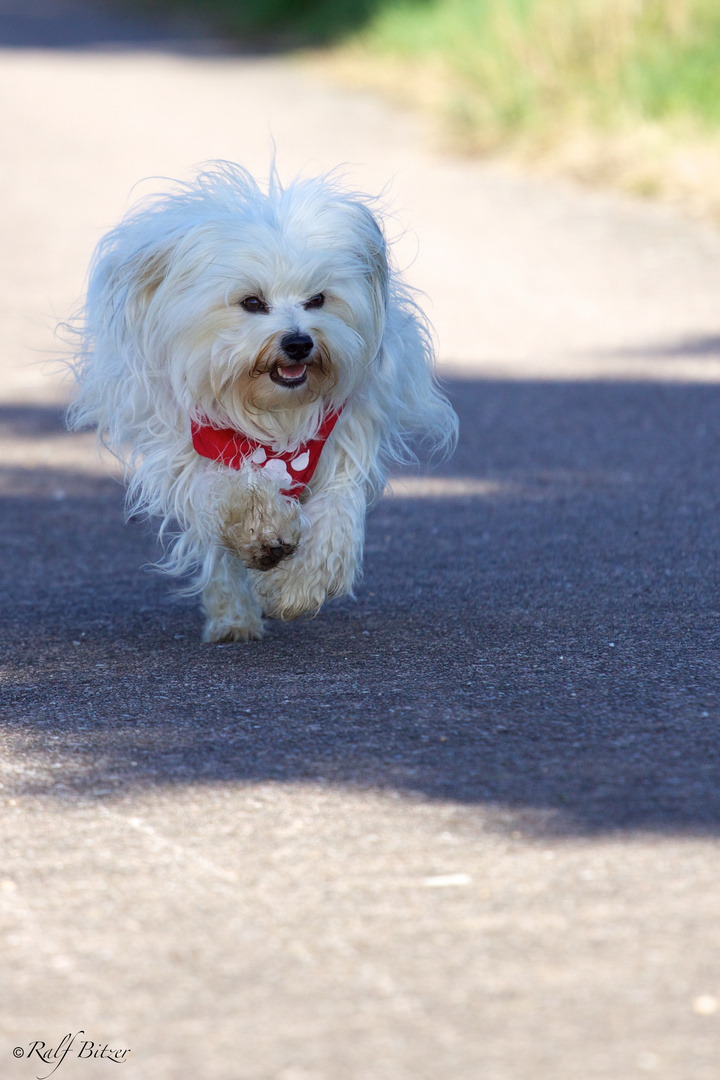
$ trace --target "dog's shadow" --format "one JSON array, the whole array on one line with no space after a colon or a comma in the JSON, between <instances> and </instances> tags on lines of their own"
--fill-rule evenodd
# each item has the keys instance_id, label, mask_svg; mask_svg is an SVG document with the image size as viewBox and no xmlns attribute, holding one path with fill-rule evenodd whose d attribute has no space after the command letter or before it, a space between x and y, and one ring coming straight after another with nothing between
<instances>
[{"instance_id":1,"label":"dog's shadow","mask_svg":"<svg viewBox=\"0 0 720 1080\"><path fill-rule=\"evenodd\" d=\"M720 392L716 387L466 381L450 385L464 432L457 456L430 478L412 477L374 510L369 519L365 574L356 599L332 603L314 620L272 625L261 643L216 646L199 643L201 620L195 599L172 596L167 580L140 568L154 558L155 542L147 526L122 522L122 491L116 482L77 470L13 466L3 470L2 527L5 588L3 722L10 749L33 763L5 787L63 798L99 798L156 785L271 782L351 785L521 812L531 828L576 831L630 828L697 831L720 828L720 765L717 741L718 538L715 416ZM61 437L60 413L30 407L0 410L0 436L15 443Z\"/></svg>"}]
</instances>

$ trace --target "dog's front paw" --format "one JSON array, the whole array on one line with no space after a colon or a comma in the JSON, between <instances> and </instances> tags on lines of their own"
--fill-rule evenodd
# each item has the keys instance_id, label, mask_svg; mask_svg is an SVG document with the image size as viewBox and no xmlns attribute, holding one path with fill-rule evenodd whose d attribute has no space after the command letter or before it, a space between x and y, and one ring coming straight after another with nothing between
<instances>
[{"instance_id":1,"label":"dog's front paw","mask_svg":"<svg viewBox=\"0 0 720 1080\"><path fill-rule=\"evenodd\" d=\"M287 541L281 537L258 540L256 544L246 545L243 561L249 568L261 571L267 571L275 567L284 559L293 555L297 549L297 542Z\"/></svg>"},{"instance_id":2,"label":"dog's front paw","mask_svg":"<svg viewBox=\"0 0 720 1080\"><path fill-rule=\"evenodd\" d=\"M252 577L255 590L265 615L270 618L288 621L306 615L315 616L326 601L352 592L353 582L357 572L357 560L353 551L333 555L326 551L308 549L304 541L296 558L286 565L281 565L272 573Z\"/></svg>"},{"instance_id":3,"label":"dog's front paw","mask_svg":"<svg viewBox=\"0 0 720 1080\"><path fill-rule=\"evenodd\" d=\"M293 555L297 549L299 538L292 530L285 530L268 529L256 530L241 523L225 526L221 533L222 542L226 549L237 555L248 568L265 572L275 567L282 560ZM282 532L287 532L290 537L286 539Z\"/></svg>"},{"instance_id":4,"label":"dog's front paw","mask_svg":"<svg viewBox=\"0 0 720 1080\"><path fill-rule=\"evenodd\" d=\"M301 584L296 588L288 587L288 582L273 582L269 589L264 590L261 583L257 589L262 605L264 615L270 618L285 621L290 621L306 615L316 616L325 601L329 598L326 588L319 584Z\"/></svg>"},{"instance_id":5,"label":"dog's front paw","mask_svg":"<svg viewBox=\"0 0 720 1080\"><path fill-rule=\"evenodd\" d=\"M223 506L220 538L223 546L238 557L249 568L261 571L269 570L294 554L301 538L300 509L296 501L279 495L273 490L255 485L234 494L233 499Z\"/></svg>"}]
</instances>

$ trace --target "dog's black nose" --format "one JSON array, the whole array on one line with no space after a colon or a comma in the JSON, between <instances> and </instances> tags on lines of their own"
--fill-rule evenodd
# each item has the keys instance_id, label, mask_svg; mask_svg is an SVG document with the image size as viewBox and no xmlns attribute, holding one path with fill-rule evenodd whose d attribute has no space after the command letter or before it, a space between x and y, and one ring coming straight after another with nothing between
<instances>
[{"instance_id":1,"label":"dog's black nose","mask_svg":"<svg viewBox=\"0 0 720 1080\"><path fill-rule=\"evenodd\" d=\"M280 346L284 353L291 359L297 362L303 362L315 346L313 340L309 335L301 333L288 333L281 341Z\"/></svg>"}]
</instances>

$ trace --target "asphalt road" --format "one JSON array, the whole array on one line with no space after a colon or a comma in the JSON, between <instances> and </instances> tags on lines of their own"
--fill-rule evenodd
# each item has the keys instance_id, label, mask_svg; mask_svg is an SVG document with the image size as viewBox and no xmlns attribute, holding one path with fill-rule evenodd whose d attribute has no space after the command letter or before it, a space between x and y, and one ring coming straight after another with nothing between
<instances>
[{"instance_id":1,"label":"asphalt road","mask_svg":"<svg viewBox=\"0 0 720 1080\"><path fill-rule=\"evenodd\" d=\"M6 127L0 150L0 217L5 243L0 272L0 566L4 585L0 681L2 728L0 1076L198 1080L713 1080L720 1077L720 754L718 750L720 233L663 209L435 155L420 123L283 59L234 57L193 39L192 27L147 26L91 8L0 3L0 99ZM203 645L197 606L143 567L154 558L153 531L122 519L122 488L85 436L64 433L61 408L68 390L35 362L53 347L49 328L79 294L92 244L123 211L132 184L146 175L185 175L201 159L228 156L266 173L272 131L285 175L346 163L353 184L376 191L391 177L401 259L430 297L446 384L462 420L459 452L442 470L401 480L369 518L365 577L356 597L248 645ZM27 1056L38 1039L57 1056Z\"/></svg>"}]
</instances>

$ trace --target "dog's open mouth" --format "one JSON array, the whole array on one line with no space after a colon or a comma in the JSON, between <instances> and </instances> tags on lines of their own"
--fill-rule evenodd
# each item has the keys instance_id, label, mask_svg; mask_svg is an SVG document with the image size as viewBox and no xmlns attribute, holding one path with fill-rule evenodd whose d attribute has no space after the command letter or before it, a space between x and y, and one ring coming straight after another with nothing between
<instances>
[{"instance_id":1,"label":"dog's open mouth","mask_svg":"<svg viewBox=\"0 0 720 1080\"><path fill-rule=\"evenodd\" d=\"M303 363L292 363L285 365L278 365L270 371L270 378L277 384L289 387L297 387L303 385L307 380L307 364Z\"/></svg>"}]
</instances>

